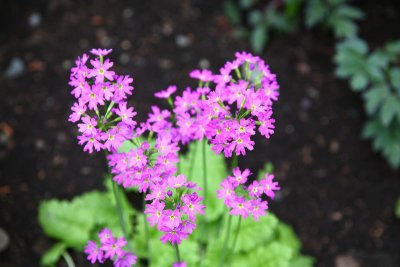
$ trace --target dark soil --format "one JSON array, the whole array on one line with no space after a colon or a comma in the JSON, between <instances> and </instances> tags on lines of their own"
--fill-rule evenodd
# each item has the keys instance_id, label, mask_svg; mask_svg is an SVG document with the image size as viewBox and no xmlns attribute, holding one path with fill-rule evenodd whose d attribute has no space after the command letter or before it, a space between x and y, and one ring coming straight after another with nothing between
<instances>
[{"instance_id":1,"label":"dark soil","mask_svg":"<svg viewBox=\"0 0 400 267\"><path fill-rule=\"evenodd\" d=\"M5 251L0 252L0 266L38 266L40 255L54 242L45 236L37 222L37 207L41 200L52 198L70 198L85 191L102 187L102 175L105 171L105 162L101 155L89 156L77 143L75 126L67 122L70 106L74 102L67 84L70 67L75 57L94 47L113 47L113 57L120 72L133 74L136 90L130 101L144 118L154 100L153 93L175 83L182 89L190 82L187 75L190 70L209 63L215 71L237 51L250 49L247 42L233 39L232 30L223 15L219 1L111 1L41 1L35 4L9 0L1 3L0 68L6 70L12 59L20 58L26 68L21 75L8 79L4 72L0 77L0 226L10 235L10 244ZM271 161L283 189L280 199L271 205L271 210L294 227L303 244L303 252L315 256L318 266L334 266L347 257L353 258L363 266L400 267L400 220L396 219L393 212L395 200L400 194L400 173L390 169L384 159L372 151L370 142L362 140L360 136L365 117L360 96L350 91L347 82L335 79L333 66L334 43L331 35L322 32L301 30L296 34L289 36L275 36L268 46L263 56L277 74L281 85L281 97L276 107L277 133L268 141L258 140L256 150L239 163L255 170L261 168L265 161ZM369 18L361 23L363 37L376 46L388 39L399 38L398 26L400 22L399 8L389 1L359 1ZM35 27L28 26L28 19L35 12L41 16L41 23ZM80 254L73 254L78 266L90 266Z\"/></svg>"}]
</instances>

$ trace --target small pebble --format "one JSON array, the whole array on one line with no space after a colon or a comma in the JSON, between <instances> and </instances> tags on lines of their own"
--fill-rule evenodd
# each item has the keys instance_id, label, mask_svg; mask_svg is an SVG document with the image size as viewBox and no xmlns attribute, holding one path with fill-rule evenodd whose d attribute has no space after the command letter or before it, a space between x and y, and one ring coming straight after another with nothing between
<instances>
[{"instance_id":1,"label":"small pebble","mask_svg":"<svg viewBox=\"0 0 400 267\"><path fill-rule=\"evenodd\" d=\"M10 63L6 70L5 69L4 76L7 78L15 78L20 76L24 73L26 68L25 64L23 60L17 57L13 58L12 58Z\"/></svg>"},{"instance_id":2,"label":"small pebble","mask_svg":"<svg viewBox=\"0 0 400 267\"><path fill-rule=\"evenodd\" d=\"M126 53L124 53L120 55L119 58L119 62L123 65L125 65L129 63L130 61L130 55Z\"/></svg>"},{"instance_id":3,"label":"small pebble","mask_svg":"<svg viewBox=\"0 0 400 267\"><path fill-rule=\"evenodd\" d=\"M337 255L335 259L335 267L359 267L361 266L359 261L357 259L350 255Z\"/></svg>"},{"instance_id":4,"label":"small pebble","mask_svg":"<svg viewBox=\"0 0 400 267\"><path fill-rule=\"evenodd\" d=\"M122 13L122 17L125 19L128 19L132 17L134 13L133 9L127 8L125 9L124 9Z\"/></svg>"},{"instance_id":5,"label":"small pebble","mask_svg":"<svg viewBox=\"0 0 400 267\"><path fill-rule=\"evenodd\" d=\"M285 126L285 133L290 134L291 134L295 131L295 127L293 125L289 124Z\"/></svg>"},{"instance_id":6,"label":"small pebble","mask_svg":"<svg viewBox=\"0 0 400 267\"><path fill-rule=\"evenodd\" d=\"M208 69L210 67L210 63L208 59L203 58L203 59L200 60L199 63L200 68L204 69Z\"/></svg>"},{"instance_id":7,"label":"small pebble","mask_svg":"<svg viewBox=\"0 0 400 267\"><path fill-rule=\"evenodd\" d=\"M33 28L34 28L40 25L42 20L42 17L40 13L35 12L31 14L28 18L28 25Z\"/></svg>"},{"instance_id":8,"label":"small pebble","mask_svg":"<svg viewBox=\"0 0 400 267\"><path fill-rule=\"evenodd\" d=\"M0 227L0 252L4 251L8 246L10 241L10 239L7 233L4 229Z\"/></svg>"},{"instance_id":9,"label":"small pebble","mask_svg":"<svg viewBox=\"0 0 400 267\"><path fill-rule=\"evenodd\" d=\"M184 35L177 35L175 39L175 42L178 47L184 48L188 47L191 43L191 42L190 38Z\"/></svg>"}]
</instances>

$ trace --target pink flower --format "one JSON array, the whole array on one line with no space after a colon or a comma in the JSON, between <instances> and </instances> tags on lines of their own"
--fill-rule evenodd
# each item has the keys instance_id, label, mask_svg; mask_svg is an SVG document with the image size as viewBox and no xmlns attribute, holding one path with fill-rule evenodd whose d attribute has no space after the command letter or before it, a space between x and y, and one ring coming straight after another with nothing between
<instances>
[{"instance_id":1,"label":"pink flower","mask_svg":"<svg viewBox=\"0 0 400 267\"><path fill-rule=\"evenodd\" d=\"M214 76L210 70L204 69L202 70L194 70L190 73L190 77L193 78L198 79L203 82L210 82L214 80Z\"/></svg>"},{"instance_id":2,"label":"pink flower","mask_svg":"<svg viewBox=\"0 0 400 267\"><path fill-rule=\"evenodd\" d=\"M103 263L104 261L104 252L98 247L96 243L92 241L88 241L88 243L86 247L85 248L84 253L88 255L87 258L92 264L96 263L96 261Z\"/></svg>"},{"instance_id":3,"label":"pink flower","mask_svg":"<svg viewBox=\"0 0 400 267\"><path fill-rule=\"evenodd\" d=\"M263 191L266 195L272 199L274 199L275 195L275 193L274 191L280 190L280 188L278 184L278 182L274 182L273 179L274 179L274 175L270 174L267 173L264 179L260 180L260 186L261 186Z\"/></svg>"},{"instance_id":4,"label":"pink flower","mask_svg":"<svg viewBox=\"0 0 400 267\"><path fill-rule=\"evenodd\" d=\"M165 90L158 92L154 94L156 96L154 97L161 98L169 98L172 94L176 92L177 89L176 86L170 85L172 86L170 86Z\"/></svg>"},{"instance_id":5,"label":"pink flower","mask_svg":"<svg viewBox=\"0 0 400 267\"><path fill-rule=\"evenodd\" d=\"M99 59L94 59L96 60L91 60L90 62L94 68L89 73L88 77L95 77L95 82L97 83L104 82L104 79L108 79L109 81L113 81L115 72L108 70L113 66L113 62L112 62L108 59L106 59L102 64Z\"/></svg>"},{"instance_id":6,"label":"pink flower","mask_svg":"<svg viewBox=\"0 0 400 267\"><path fill-rule=\"evenodd\" d=\"M146 208L144 212L145 214L149 214L150 215L147 219L148 223L149 221L150 226L153 226L159 222L161 217L162 216L165 205L164 202L161 202L156 200L151 204L146 204Z\"/></svg>"},{"instance_id":7,"label":"pink flower","mask_svg":"<svg viewBox=\"0 0 400 267\"><path fill-rule=\"evenodd\" d=\"M107 55L112 52L112 49L99 49L101 48L95 49L94 48L90 50L90 54L91 53L100 57L106 56Z\"/></svg>"}]
</instances>

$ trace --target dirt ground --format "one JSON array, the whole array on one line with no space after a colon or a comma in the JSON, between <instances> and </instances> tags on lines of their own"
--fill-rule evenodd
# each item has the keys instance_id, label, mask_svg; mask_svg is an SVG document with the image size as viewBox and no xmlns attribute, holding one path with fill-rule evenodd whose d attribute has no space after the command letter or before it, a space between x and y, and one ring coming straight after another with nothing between
<instances>
[{"instance_id":1,"label":"dirt ground","mask_svg":"<svg viewBox=\"0 0 400 267\"><path fill-rule=\"evenodd\" d=\"M105 162L101 155L90 156L77 145L75 126L66 121L73 101L68 85L69 69L77 56L93 47L110 47L114 49L112 56L120 72L133 74L135 90L130 102L143 118L155 101L153 93L174 83L181 89L191 83L187 75L190 70L203 66L216 70L237 51L249 50L248 42L232 38L232 30L223 14L221 1L153 1L83 1L55 0L32 5L17 1L2 2L0 9L2 21L0 41L0 132L0 227L10 236L10 244L0 255L0 267L38 266L40 255L54 242L45 236L37 222L37 208L40 200L52 198L69 198L91 189L101 188ZM272 161L283 191L278 200L271 205L271 211L293 226L302 241L304 253L314 256L317 261L316 266L371 266L400 267L400 220L396 219L393 212L395 200L400 194L400 172L391 170L382 157L372 151L370 142L361 139L360 135L365 118L361 96L350 91L347 82L335 78L333 65L334 43L332 36L323 32L300 29L297 33L273 38L262 56L277 74L281 87L281 96L276 108L277 133L268 141L257 139L257 148L240 164L257 170L267 161ZM371 1L357 2L369 17L361 23L361 33L374 47L389 39L399 38L400 8L391 1ZM73 254L78 266L91 266L82 255ZM342 265L347 261L354 265ZM15 69L10 70L13 61Z\"/></svg>"}]
</instances>

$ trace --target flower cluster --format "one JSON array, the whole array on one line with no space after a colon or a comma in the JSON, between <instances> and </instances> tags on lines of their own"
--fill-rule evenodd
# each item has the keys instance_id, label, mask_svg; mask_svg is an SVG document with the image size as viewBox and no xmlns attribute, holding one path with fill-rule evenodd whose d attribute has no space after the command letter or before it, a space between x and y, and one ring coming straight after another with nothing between
<instances>
[{"instance_id":1,"label":"flower cluster","mask_svg":"<svg viewBox=\"0 0 400 267\"><path fill-rule=\"evenodd\" d=\"M182 174L177 176L171 176L166 182L162 181L159 183L152 186L151 193L146 196L146 200L152 200L151 204L146 205L144 213L148 215L147 219L150 225L153 226L157 225L157 228L164 233L160 240L164 243L180 244L182 239L186 239L193 231L196 227L196 214L204 214L204 210L205 206L201 204L202 198L195 192L189 192L189 190L197 190L201 189L193 182L187 182L185 177Z\"/></svg>"},{"instance_id":2,"label":"flower cluster","mask_svg":"<svg viewBox=\"0 0 400 267\"><path fill-rule=\"evenodd\" d=\"M217 198L224 199L224 203L231 209L230 212L231 215L241 216L245 218L251 214L256 221L261 216L265 215L268 208L268 202L262 199L263 194L272 199L276 196L274 191L280 190L278 183L273 181L274 177L275 176L267 173L264 178L259 181L255 180L247 187L246 184L251 173L249 169L242 171L237 167L233 171L233 176L229 176L219 185L223 188L217 191Z\"/></svg>"},{"instance_id":3,"label":"flower cluster","mask_svg":"<svg viewBox=\"0 0 400 267\"><path fill-rule=\"evenodd\" d=\"M233 152L237 155L246 155L245 149L252 150L255 142L251 140L251 136L255 134L256 127L258 124L258 131L268 139L273 133L275 120L272 117L272 108L273 102L277 100L279 95L279 86L276 80L276 75L272 73L263 60L248 53L243 52L235 54L236 58L234 61L226 63L224 67L220 69L220 73L214 76L214 81L216 84L215 91L210 92L208 96L209 115L210 121L206 126L206 135L213 146L213 150L218 153L223 152L226 157L231 157Z\"/></svg>"},{"instance_id":4,"label":"flower cluster","mask_svg":"<svg viewBox=\"0 0 400 267\"><path fill-rule=\"evenodd\" d=\"M126 252L123 248L128 243L123 237L115 238L110 230L106 228L99 232L98 236L100 240L100 247L93 241L89 241L84 251L88 255L87 258L93 265L96 262L102 263L108 259L113 261L115 267L130 267L135 264L136 264L137 258L132 252Z\"/></svg>"},{"instance_id":5,"label":"flower cluster","mask_svg":"<svg viewBox=\"0 0 400 267\"><path fill-rule=\"evenodd\" d=\"M84 146L84 151L93 152L93 150L99 151L103 149L110 151L116 151L123 141L132 137L132 131L137 123L132 119L137 113L131 108L127 108L126 96L132 94L133 88L131 85L133 79L127 75L120 76L110 69L113 65L112 61L103 58L112 51L111 50L93 49L91 51L96 57L90 60L88 55L86 54L76 60L76 66L71 69L70 81L69 83L73 88L71 93L77 100L71 108L72 112L68 120L78 124L78 130L81 134L78 136L79 144ZM91 67L87 66L89 60Z\"/></svg>"}]
</instances>

